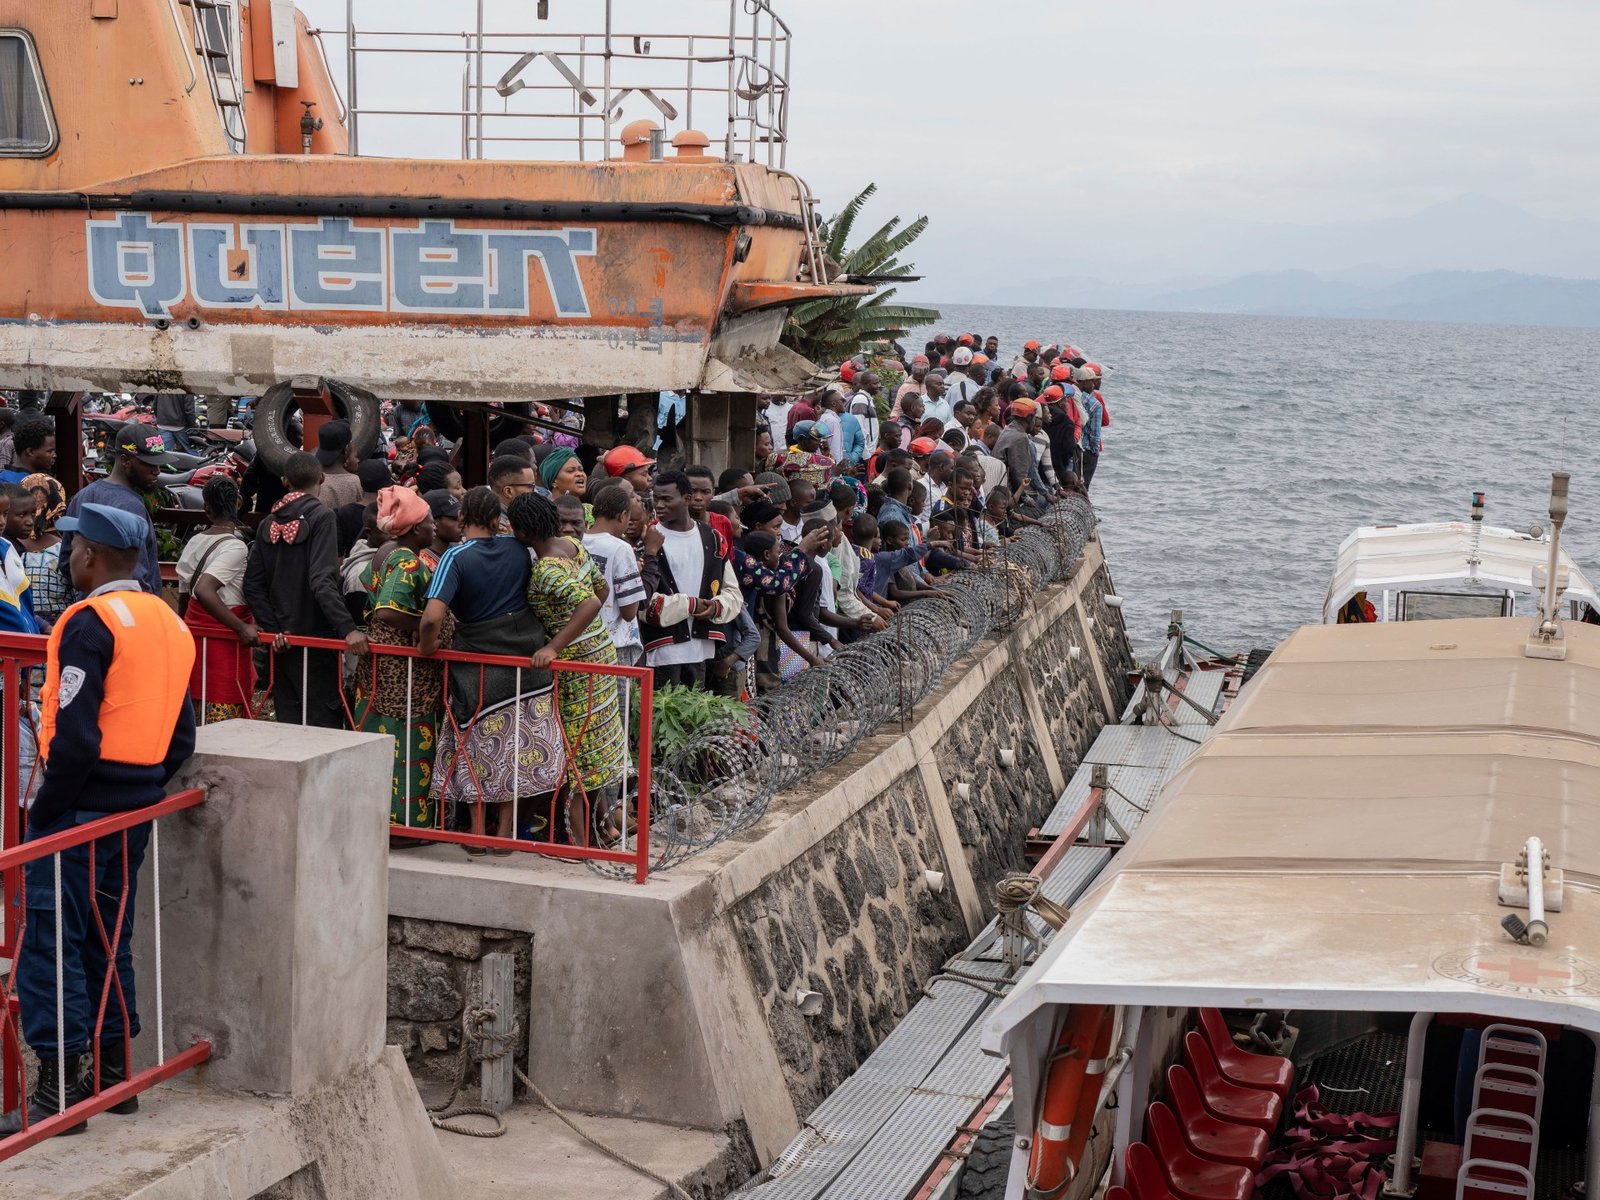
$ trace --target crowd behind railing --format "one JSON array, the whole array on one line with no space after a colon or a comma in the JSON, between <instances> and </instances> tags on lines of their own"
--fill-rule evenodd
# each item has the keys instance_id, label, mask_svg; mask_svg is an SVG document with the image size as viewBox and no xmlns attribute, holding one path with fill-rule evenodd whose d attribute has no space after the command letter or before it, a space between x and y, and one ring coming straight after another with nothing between
<instances>
[{"instance_id":1,"label":"crowd behind railing","mask_svg":"<svg viewBox=\"0 0 1600 1200\"><path fill-rule=\"evenodd\" d=\"M1028 345L1002 368L995 339L939 337L909 358L897 346L841 364L815 392L762 401L752 461L715 474L696 463L677 466L680 398L664 393L652 452L624 443L601 453L581 444L580 404L495 447L486 485L468 489L426 409L394 404L381 454L358 456L354 432L344 421L324 422L316 449L285 456L277 478L256 463L252 487L216 471L203 487L205 522L176 561L177 613L164 594L150 492L171 460L158 397L156 424L130 421L107 436L110 471L69 497L53 475L55 425L36 413L0 418L0 1159L97 1115L132 1113L141 1090L206 1058L203 1042L168 1053L161 1017L160 917L155 932L155 1046L141 1070L131 1051L140 1029L130 946L142 862L160 894L159 818L203 802L203 793L161 796L204 723L241 718L360 730L392 737L391 846L456 843L471 857L502 856L522 849L640 880L750 825L777 793L850 753L881 727L905 718L977 639L1033 612L1040 588L1075 566L1095 524L1087 496L1107 422L1098 369L1073 349Z\"/></svg>"},{"instance_id":2,"label":"crowd behind railing","mask_svg":"<svg viewBox=\"0 0 1600 1200\"><path fill-rule=\"evenodd\" d=\"M542 425L495 445L485 487L464 488L456 452L423 406L389 406L378 451L363 459L349 422L331 421L271 479L257 464L242 482L218 471L202 489L205 523L183 546L176 568L179 608L199 647L190 690L200 723L242 717L363 730L394 737L391 815L397 848L453 839L478 858L531 849L641 878L751 823L775 792L839 756L926 694L955 655L1018 613L1036 588L1068 571L1093 527L1087 498L1108 420L1099 368L1073 347L1028 344L1003 364L997 338L939 335L914 355L891 343L842 363L812 393L762 399L751 460L714 473L679 452L683 399L665 392L654 446L618 445L602 453L582 442L580 404L548 411ZM162 476L171 436L134 421L115 434L108 475L69 499L49 474L54 448L39 419L25 413L0 443L6 589L0 589L0 627L47 632L71 598L63 570L71 548L54 523L86 502L109 503L151 522L144 492ZM161 587L153 525L138 573L147 590ZM34 733L25 720L19 750L26 773Z\"/></svg>"}]
</instances>

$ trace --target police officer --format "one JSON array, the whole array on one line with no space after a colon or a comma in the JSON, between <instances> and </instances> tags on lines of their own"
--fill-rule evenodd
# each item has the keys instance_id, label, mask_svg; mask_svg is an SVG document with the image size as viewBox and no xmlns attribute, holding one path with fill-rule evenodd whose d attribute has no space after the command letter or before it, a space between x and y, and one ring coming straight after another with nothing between
<instances>
[{"instance_id":1,"label":"police officer","mask_svg":"<svg viewBox=\"0 0 1600 1200\"><path fill-rule=\"evenodd\" d=\"M165 784L194 750L196 729L186 693L196 649L187 629L163 599L143 591L135 577L147 528L143 519L117 508L86 502L77 516L60 519L57 528L73 532L69 571L75 588L88 597L66 609L50 636L38 741L44 768L42 784L28 814L30 841L115 813L147 807L163 799ZM56 869L51 857L31 863L25 869L26 922L15 970L24 1037L40 1058L37 1084L28 1101L29 1122L39 1121L94 1094L128 1078L127 1047L139 1032L131 944L136 882L151 832L147 823L99 840L91 850L87 845L60 853L60 913L56 912ZM109 969L116 973L101 1027L95 1028ZM20 1113L0 1119L0 1137L20 1129ZM137 1110L135 1097L109 1110L123 1115ZM115 963L107 963L106 944L116 941ZM58 958L63 991L57 997Z\"/></svg>"}]
</instances>

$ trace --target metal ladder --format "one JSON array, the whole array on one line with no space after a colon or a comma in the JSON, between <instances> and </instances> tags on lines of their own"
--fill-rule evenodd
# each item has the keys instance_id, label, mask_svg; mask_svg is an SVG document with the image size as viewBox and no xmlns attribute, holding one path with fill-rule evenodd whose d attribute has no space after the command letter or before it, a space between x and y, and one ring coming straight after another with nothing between
<instances>
[{"instance_id":1,"label":"metal ladder","mask_svg":"<svg viewBox=\"0 0 1600 1200\"><path fill-rule=\"evenodd\" d=\"M240 64L233 60L229 22L220 22L223 45L213 45L212 32L205 13L220 13L221 7L216 0L178 0L182 4L190 8L195 29L196 51L200 57L212 96L231 150L236 153L245 153L247 141L247 129L242 103L242 89L238 76ZM218 63L229 65L231 93L225 89Z\"/></svg>"}]
</instances>

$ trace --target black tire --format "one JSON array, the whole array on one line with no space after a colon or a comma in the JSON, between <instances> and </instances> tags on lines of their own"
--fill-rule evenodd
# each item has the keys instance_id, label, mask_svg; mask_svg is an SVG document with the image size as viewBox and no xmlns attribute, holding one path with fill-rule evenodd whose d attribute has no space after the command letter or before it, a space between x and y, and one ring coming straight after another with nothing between
<instances>
[{"instance_id":1,"label":"black tire","mask_svg":"<svg viewBox=\"0 0 1600 1200\"><path fill-rule=\"evenodd\" d=\"M454 405L439 403L430 403L427 408L430 421L441 438L451 442L460 442L465 434L465 424L461 410ZM489 422L489 441L491 449L498 442L530 432L535 428L505 416L494 416ZM533 404L524 402L505 405L505 412L531 417L533 413Z\"/></svg>"},{"instance_id":2,"label":"black tire","mask_svg":"<svg viewBox=\"0 0 1600 1200\"><path fill-rule=\"evenodd\" d=\"M961 1200L1004 1200L1016 1134L1013 1120L1008 1116L981 1129L974 1140L963 1166L955 1195Z\"/></svg>"},{"instance_id":3,"label":"black tire","mask_svg":"<svg viewBox=\"0 0 1600 1200\"><path fill-rule=\"evenodd\" d=\"M289 456L300 449L289 437L289 428L293 415L300 410L290 382L281 382L268 389L256 403L252 433L256 444L256 452L265 468L273 474L282 474ZM379 400L367 390L336 380L327 380L335 411L351 424L353 441L359 457L366 458L374 454L379 446L380 422Z\"/></svg>"}]
</instances>

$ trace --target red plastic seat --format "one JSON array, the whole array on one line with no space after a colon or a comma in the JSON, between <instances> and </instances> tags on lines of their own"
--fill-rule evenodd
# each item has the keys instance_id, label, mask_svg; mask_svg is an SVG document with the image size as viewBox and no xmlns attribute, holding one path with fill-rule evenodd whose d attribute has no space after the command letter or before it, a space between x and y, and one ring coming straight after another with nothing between
<instances>
[{"instance_id":1,"label":"red plastic seat","mask_svg":"<svg viewBox=\"0 0 1600 1200\"><path fill-rule=\"evenodd\" d=\"M1245 1167L1207 1160L1193 1153L1185 1143L1176 1115L1165 1103L1155 1102L1148 1107L1146 1125L1146 1135L1156 1152L1171 1188L1182 1200L1249 1200L1254 1190L1253 1173Z\"/></svg>"},{"instance_id":2,"label":"red plastic seat","mask_svg":"<svg viewBox=\"0 0 1600 1200\"><path fill-rule=\"evenodd\" d=\"M1199 1012L1200 1026L1217 1059L1223 1076L1230 1081L1241 1086L1270 1090L1286 1101L1293 1086L1294 1068L1289 1059L1279 1056L1255 1053L1241 1048L1234 1042L1220 1010L1201 1008Z\"/></svg>"},{"instance_id":3,"label":"red plastic seat","mask_svg":"<svg viewBox=\"0 0 1600 1200\"><path fill-rule=\"evenodd\" d=\"M1223 1075L1207 1040L1200 1032L1191 1029L1184 1037L1184 1060L1198 1086L1205 1108L1219 1119L1253 1126L1270 1134L1278 1127L1283 1111L1283 1100L1271 1091L1247 1088L1228 1081Z\"/></svg>"},{"instance_id":4,"label":"red plastic seat","mask_svg":"<svg viewBox=\"0 0 1600 1200\"><path fill-rule=\"evenodd\" d=\"M1155 1153L1149 1146L1143 1143L1131 1143L1126 1151L1126 1181L1135 1200L1180 1200L1170 1189Z\"/></svg>"},{"instance_id":5,"label":"red plastic seat","mask_svg":"<svg viewBox=\"0 0 1600 1200\"><path fill-rule=\"evenodd\" d=\"M1258 1172L1269 1149L1269 1136L1261 1129L1220 1119L1207 1112L1195 1081L1187 1069L1176 1063L1169 1067L1167 1075L1167 1099L1179 1121L1185 1141L1197 1155L1213 1161L1233 1164Z\"/></svg>"}]
</instances>

